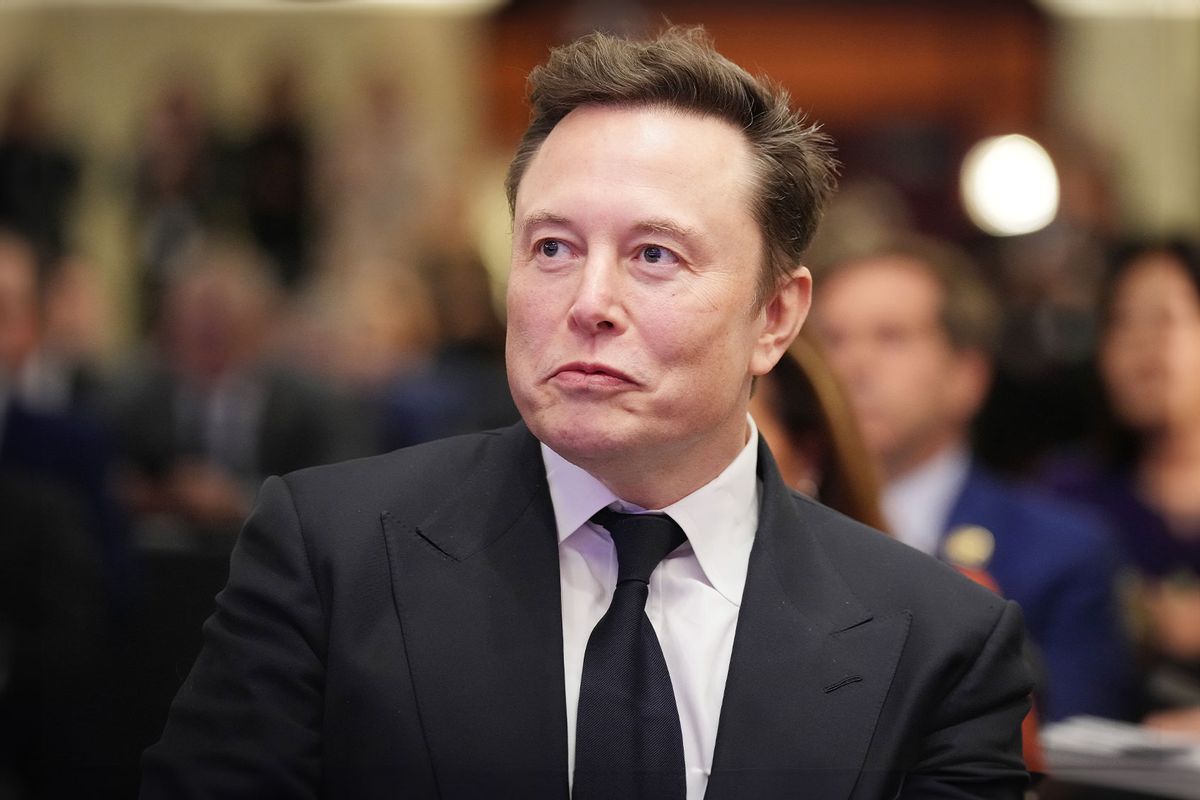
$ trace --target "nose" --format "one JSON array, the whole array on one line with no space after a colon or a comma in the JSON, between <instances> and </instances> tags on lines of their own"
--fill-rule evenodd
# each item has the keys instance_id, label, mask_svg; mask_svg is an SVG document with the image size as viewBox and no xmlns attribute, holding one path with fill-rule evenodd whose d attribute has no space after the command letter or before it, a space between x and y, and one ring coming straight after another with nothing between
<instances>
[{"instance_id":1,"label":"nose","mask_svg":"<svg viewBox=\"0 0 1200 800\"><path fill-rule=\"evenodd\" d=\"M575 297L570 310L570 324L577 330L588 335L606 332L618 332L624 329L625 323L620 269L617 259L601 254L593 253L588 256L581 270Z\"/></svg>"}]
</instances>

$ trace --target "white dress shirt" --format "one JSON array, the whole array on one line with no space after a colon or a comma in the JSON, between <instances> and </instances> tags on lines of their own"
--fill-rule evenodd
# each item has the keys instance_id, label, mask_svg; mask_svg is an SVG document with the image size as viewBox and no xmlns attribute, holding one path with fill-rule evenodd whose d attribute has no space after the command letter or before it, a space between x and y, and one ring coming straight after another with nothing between
<instances>
[{"instance_id":1,"label":"white dress shirt","mask_svg":"<svg viewBox=\"0 0 1200 800\"><path fill-rule=\"evenodd\" d=\"M646 612L659 639L670 674L681 722L688 800L702 800L710 774L720 712L751 549L758 522L757 429L750 417L748 442L730 465L714 480L663 510L681 526L688 540L671 554L651 574ZM627 512L647 510L622 501L596 478L567 461L543 444L542 450L558 532L563 627L569 779L573 782L577 710L585 649L592 630L608 608L618 573L615 551L609 533L587 521L596 511L610 505Z\"/></svg>"},{"instance_id":2,"label":"white dress shirt","mask_svg":"<svg viewBox=\"0 0 1200 800\"><path fill-rule=\"evenodd\" d=\"M882 494L882 510L890 531L901 541L928 554L937 556L941 537L954 504L965 486L970 468L970 456L965 448L953 446L919 467L884 487Z\"/></svg>"}]
</instances>

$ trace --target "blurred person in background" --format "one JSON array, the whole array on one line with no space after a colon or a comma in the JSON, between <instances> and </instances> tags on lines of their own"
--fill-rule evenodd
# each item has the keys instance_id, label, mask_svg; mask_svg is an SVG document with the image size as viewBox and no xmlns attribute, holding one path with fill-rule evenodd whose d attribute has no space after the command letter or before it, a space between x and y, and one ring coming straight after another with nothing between
<instances>
[{"instance_id":1,"label":"blurred person in background","mask_svg":"<svg viewBox=\"0 0 1200 800\"><path fill-rule=\"evenodd\" d=\"M771 371L757 380L750 408L761 433L768 443L786 483L794 489L876 529L884 530L886 526L879 503L880 483L876 466L867 449L844 392L819 346L803 332Z\"/></svg>"},{"instance_id":2,"label":"blurred person in background","mask_svg":"<svg viewBox=\"0 0 1200 800\"><path fill-rule=\"evenodd\" d=\"M458 434L503 427L516 422L519 416L511 396L504 363L504 328L495 310L487 270L477 254L465 252L446 256L426 256L420 268L436 315L437 342L429 357L392 381L384 390L382 418L383 449L388 450Z\"/></svg>"},{"instance_id":3,"label":"blurred person in background","mask_svg":"<svg viewBox=\"0 0 1200 800\"><path fill-rule=\"evenodd\" d=\"M419 367L431 356L438 339L437 320L430 288L421 273L398 258L371 257L342 265L337 271L326 270L305 290L295 310L284 345L292 362L314 366L323 376L373 404L389 383Z\"/></svg>"},{"instance_id":4,"label":"blurred person in background","mask_svg":"<svg viewBox=\"0 0 1200 800\"><path fill-rule=\"evenodd\" d=\"M163 514L205 527L230 528L248 512L256 485L264 478L346 455L339 434L340 411L331 392L315 380L278 365L272 354L281 292L258 252L248 245L210 241L187 256L166 286L156 346L144 362L134 367L113 393L111 411L126 469L125 498L139 516Z\"/></svg>"},{"instance_id":5,"label":"blurred person in background","mask_svg":"<svg viewBox=\"0 0 1200 800\"><path fill-rule=\"evenodd\" d=\"M286 363L311 371L334 388L348 409L340 426L350 455L368 455L390 449L389 443L422 428L423 419L390 411L389 392L426 368L438 347L437 314L429 285L420 272L398 258L363 258L322 273L298 295L282 331L282 354Z\"/></svg>"},{"instance_id":6,"label":"blurred person in background","mask_svg":"<svg viewBox=\"0 0 1200 800\"><path fill-rule=\"evenodd\" d=\"M316 179L318 183L315 198L322 228L322 260L332 265L349 264L395 252L412 252L434 193L424 181L419 156L414 150L419 126L413 122L404 89L387 70L379 70L361 76L358 105L322 149Z\"/></svg>"},{"instance_id":7,"label":"blurred person in background","mask_svg":"<svg viewBox=\"0 0 1200 800\"><path fill-rule=\"evenodd\" d=\"M0 134L0 224L19 233L31 242L47 264L62 253L68 214L78 186L80 169L78 157L52 132L41 80L36 72L29 71L17 79L5 97Z\"/></svg>"},{"instance_id":8,"label":"blurred person in background","mask_svg":"<svg viewBox=\"0 0 1200 800\"><path fill-rule=\"evenodd\" d=\"M1110 410L1098 458L1057 458L1043 473L1044 480L1067 496L1090 504L1110 519L1140 579L1135 594L1148 679L1146 689L1151 708L1161 710L1147 719L1151 724L1200 732L1200 252L1193 242L1176 240L1131 242L1117 249L1101 296L1101 332L1098 363Z\"/></svg>"},{"instance_id":9,"label":"blurred person in background","mask_svg":"<svg viewBox=\"0 0 1200 800\"><path fill-rule=\"evenodd\" d=\"M16 382L16 391L30 407L50 412L72 412L94 416L100 414L104 390L103 350L110 337L108 310L94 263L80 255L68 253L49 268L42 294L41 328L37 347L25 362Z\"/></svg>"},{"instance_id":10,"label":"blurred person in background","mask_svg":"<svg viewBox=\"0 0 1200 800\"><path fill-rule=\"evenodd\" d=\"M818 273L819 293L814 308L816 332L849 396L862 431L884 477L883 513L894 536L929 554L991 573L1003 595L1021 604L1031 638L1044 659L1046 679L1039 705L1044 719L1052 721L1083 713L1122 718L1130 714L1131 686L1129 657L1115 593L1117 554L1104 528L1087 514L1065 504L1001 482L971 458L969 428L987 393L993 352L1000 322L995 303L971 261L948 245L907 235L829 265Z\"/></svg>"},{"instance_id":11,"label":"blurred person in background","mask_svg":"<svg viewBox=\"0 0 1200 800\"><path fill-rule=\"evenodd\" d=\"M104 567L105 587L116 611L125 607L132 590L132 564L127 542L125 521L119 511L112 485L113 453L109 435L97 419L72 410L45 407L32 402L27 392L30 370L41 347L44 329L41 274L32 242L15 233L0 231L0 466L38 480L50 481L79 499L84 529L101 556Z\"/></svg>"},{"instance_id":12,"label":"blurred person in background","mask_svg":"<svg viewBox=\"0 0 1200 800\"><path fill-rule=\"evenodd\" d=\"M162 292L178 262L200 241L214 221L228 214L223 208L231 196L231 147L218 134L205 105L200 87L191 79L178 77L164 85L153 99L144 121L138 150L135 180L135 218L140 237L142 321L147 330L156 326Z\"/></svg>"},{"instance_id":13,"label":"blurred person in background","mask_svg":"<svg viewBox=\"0 0 1200 800\"><path fill-rule=\"evenodd\" d=\"M250 234L257 245L269 256L283 286L288 289L296 288L307 275L310 264L309 231L312 224L311 193L312 149L302 111L300 75L294 65L285 63L274 67L266 77L263 89L259 119L240 151L240 197Z\"/></svg>"}]
</instances>

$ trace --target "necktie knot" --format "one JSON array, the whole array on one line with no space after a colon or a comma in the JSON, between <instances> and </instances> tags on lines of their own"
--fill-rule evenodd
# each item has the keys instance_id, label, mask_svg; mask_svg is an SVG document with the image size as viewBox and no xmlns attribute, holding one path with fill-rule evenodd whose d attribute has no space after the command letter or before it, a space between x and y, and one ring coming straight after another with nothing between
<instances>
[{"instance_id":1,"label":"necktie knot","mask_svg":"<svg viewBox=\"0 0 1200 800\"><path fill-rule=\"evenodd\" d=\"M661 560L686 540L686 536L679 525L669 515L649 513L632 514L613 511L606 508L593 515L592 520L606 528L612 537L618 560L618 584L632 579L648 584L650 575Z\"/></svg>"}]
</instances>

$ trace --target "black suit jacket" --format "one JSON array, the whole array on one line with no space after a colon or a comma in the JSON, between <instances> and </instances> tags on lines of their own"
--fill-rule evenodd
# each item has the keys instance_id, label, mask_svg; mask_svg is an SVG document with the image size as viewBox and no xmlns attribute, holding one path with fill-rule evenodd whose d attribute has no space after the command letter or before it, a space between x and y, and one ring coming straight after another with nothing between
<instances>
[{"instance_id":1,"label":"black suit jacket","mask_svg":"<svg viewBox=\"0 0 1200 800\"><path fill-rule=\"evenodd\" d=\"M142 798L567 798L567 753L557 536L538 443L523 425L268 480L233 553L230 578L205 629L206 644L173 706L163 737L145 756ZM736 632L707 798L1019 797L1026 781L1018 736L1031 684L1023 657L1020 610L927 557L787 490L765 445L758 454L763 503Z\"/></svg>"}]
</instances>

